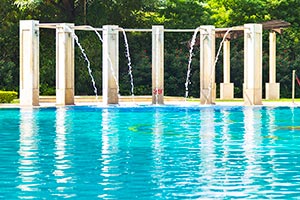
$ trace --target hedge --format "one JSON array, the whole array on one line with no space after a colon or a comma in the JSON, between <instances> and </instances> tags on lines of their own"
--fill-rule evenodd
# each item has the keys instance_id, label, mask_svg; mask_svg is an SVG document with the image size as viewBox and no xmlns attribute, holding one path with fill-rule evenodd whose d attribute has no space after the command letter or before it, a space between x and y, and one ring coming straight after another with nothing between
<instances>
[{"instance_id":1,"label":"hedge","mask_svg":"<svg viewBox=\"0 0 300 200\"><path fill-rule=\"evenodd\" d=\"M17 98L18 94L17 92L13 91L0 91L0 103L11 103L13 100Z\"/></svg>"}]
</instances>

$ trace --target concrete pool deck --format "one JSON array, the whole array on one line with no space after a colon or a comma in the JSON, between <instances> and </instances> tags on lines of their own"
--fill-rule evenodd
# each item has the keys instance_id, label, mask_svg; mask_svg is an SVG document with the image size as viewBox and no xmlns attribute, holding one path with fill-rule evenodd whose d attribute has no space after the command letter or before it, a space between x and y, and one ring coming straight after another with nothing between
<instances>
[{"instance_id":1,"label":"concrete pool deck","mask_svg":"<svg viewBox=\"0 0 300 200\"><path fill-rule=\"evenodd\" d=\"M146 105L152 103L152 96L147 96L120 96L119 101L120 105L124 104L128 105L133 104L131 105L141 104ZM178 105L182 104L189 105L200 105L200 98L191 98L186 101L184 97L178 97L164 96L164 104L169 105ZM102 98L100 95L97 100L95 96L75 96L75 105L102 105ZM295 99L294 104L291 99L283 99L285 100L271 101L267 100L263 100L263 105L255 105L258 106L300 106L300 99ZM244 102L242 98L237 98L232 100L225 100L227 101L216 99L215 105L230 106L244 106ZM57 106L56 103L56 96L40 96L40 106L36 107L53 107ZM15 108L24 107L17 103L0 103L0 108ZM24 106L27 107L29 106Z\"/></svg>"}]
</instances>

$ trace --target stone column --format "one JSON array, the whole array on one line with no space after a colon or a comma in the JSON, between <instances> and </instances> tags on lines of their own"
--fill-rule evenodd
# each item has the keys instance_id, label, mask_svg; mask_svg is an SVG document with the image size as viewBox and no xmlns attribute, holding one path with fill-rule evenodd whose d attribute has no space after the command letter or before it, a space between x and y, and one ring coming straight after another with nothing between
<instances>
[{"instance_id":1,"label":"stone column","mask_svg":"<svg viewBox=\"0 0 300 200\"><path fill-rule=\"evenodd\" d=\"M225 100L230 100L234 98L234 84L232 83L230 83L230 40L225 40L223 46L223 83L220 84L220 99Z\"/></svg>"},{"instance_id":2,"label":"stone column","mask_svg":"<svg viewBox=\"0 0 300 200\"><path fill-rule=\"evenodd\" d=\"M72 35L74 30L72 28L75 24L69 24L64 23L56 25L56 105L74 105L74 39Z\"/></svg>"},{"instance_id":3,"label":"stone column","mask_svg":"<svg viewBox=\"0 0 300 200\"><path fill-rule=\"evenodd\" d=\"M262 24L245 24L244 27L245 28L244 33L244 88L243 95L245 105L262 105Z\"/></svg>"},{"instance_id":4,"label":"stone column","mask_svg":"<svg viewBox=\"0 0 300 200\"><path fill-rule=\"evenodd\" d=\"M201 104L214 104L215 102L216 94L215 73L215 68L214 64L215 60L215 27L213 26L208 25L206 26L201 26L200 35L200 100Z\"/></svg>"},{"instance_id":5,"label":"stone column","mask_svg":"<svg viewBox=\"0 0 300 200\"><path fill-rule=\"evenodd\" d=\"M103 61L103 67L102 71L103 75L103 90L102 88L103 94L102 93L103 98L103 103L106 104L118 104L119 102L119 46L119 27L115 25L107 25L103 26L103 49L102 53Z\"/></svg>"},{"instance_id":6,"label":"stone column","mask_svg":"<svg viewBox=\"0 0 300 200\"><path fill-rule=\"evenodd\" d=\"M39 26L39 21L31 20L21 20L20 23L20 65L20 105L25 106L39 106L39 29L38 24Z\"/></svg>"},{"instance_id":7,"label":"stone column","mask_svg":"<svg viewBox=\"0 0 300 200\"><path fill-rule=\"evenodd\" d=\"M273 31L269 33L269 83L266 83L266 99L271 100L278 100L280 97L280 83L276 83L276 33L277 32Z\"/></svg>"},{"instance_id":8,"label":"stone column","mask_svg":"<svg viewBox=\"0 0 300 200\"><path fill-rule=\"evenodd\" d=\"M152 104L164 104L164 27L162 26L152 26Z\"/></svg>"}]
</instances>

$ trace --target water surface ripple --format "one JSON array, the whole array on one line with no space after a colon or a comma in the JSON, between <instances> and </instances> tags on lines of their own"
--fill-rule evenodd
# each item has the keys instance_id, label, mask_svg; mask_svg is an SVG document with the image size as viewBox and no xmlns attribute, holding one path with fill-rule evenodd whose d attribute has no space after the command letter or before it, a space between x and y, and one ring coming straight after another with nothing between
<instances>
[{"instance_id":1,"label":"water surface ripple","mask_svg":"<svg viewBox=\"0 0 300 200\"><path fill-rule=\"evenodd\" d=\"M59 199L63 198L80 199L233 199L300 199L300 117L300 108L294 107L221 107L215 106L193 107L157 106L125 107L80 107L70 107L25 109L0 109L0 199Z\"/></svg>"}]
</instances>

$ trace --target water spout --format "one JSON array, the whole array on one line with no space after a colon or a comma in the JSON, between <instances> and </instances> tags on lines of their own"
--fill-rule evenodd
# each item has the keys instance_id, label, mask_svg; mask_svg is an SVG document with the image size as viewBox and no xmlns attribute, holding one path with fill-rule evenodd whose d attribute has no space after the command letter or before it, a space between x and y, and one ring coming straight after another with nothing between
<instances>
[{"instance_id":1,"label":"water spout","mask_svg":"<svg viewBox=\"0 0 300 200\"><path fill-rule=\"evenodd\" d=\"M193 49L196 41L196 37L199 31L200 31L200 27L197 27L195 30L193 35L192 38L190 45L189 56L187 71L187 73L185 85L185 102L188 97L189 89L188 87L190 83L190 77L191 69L191 65L193 53Z\"/></svg>"},{"instance_id":2,"label":"water spout","mask_svg":"<svg viewBox=\"0 0 300 200\"><path fill-rule=\"evenodd\" d=\"M120 28L123 34L124 38L125 45L126 51L125 55L128 60L128 74L130 78L131 90L132 99L134 96L134 81L132 71L131 59L129 50L129 46L125 30L122 28Z\"/></svg>"},{"instance_id":3,"label":"water spout","mask_svg":"<svg viewBox=\"0 0 300 200\"><path fill-rule=\"evenodd\" d=\"M109 64L110 69L112 73L112 75L117 87L117 92L118 96L120 96L119 91L119 86L116 74L113 68L113 65L110 57L109 56L108 54L107 57ZM91 26L85 26L85 27L90 29L93 30L101 42L102 45L103 43L103 39L97 30L97 29Z\"/></svg>"},{"instance_id":4,"label":"water spout","mask_svg":"<svg viewBox=\"0 0 300 200\"><path fill-rule=\"evenodd\" d=\"M220 54L223 44L225 41L229 32L233 30L233 28L229 28L224 35L222 41L220 43L219 48L216 55L213 65L213 66L210 77L209 90L208 96L204 99L206 99L205 102L206 105L207 101L211 94L212 87L213 81L212 83L213 78L212 77L214 76L216 65L218 61L218 58Z\"/></svg>"},{"instance_id":5,"label":"water spout","mask_svg":"<svg viewBox=\"0 0 300 200\"><path fill-rule=\"evenodd\" d=\"M70 28L69 27L72 36L74 39L76 43L80 49L85 61L87 62L87 67L89 75L91 79L94 90L95 96L96 96L96 100L98 100L98 96L96 84L94 78L92 74L92 71L90 66L90 62L87 55L86 54L84 49L80 43L77 35L76 35L74 30Z\"/></svg>"}]
</instances>

